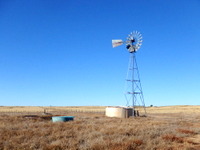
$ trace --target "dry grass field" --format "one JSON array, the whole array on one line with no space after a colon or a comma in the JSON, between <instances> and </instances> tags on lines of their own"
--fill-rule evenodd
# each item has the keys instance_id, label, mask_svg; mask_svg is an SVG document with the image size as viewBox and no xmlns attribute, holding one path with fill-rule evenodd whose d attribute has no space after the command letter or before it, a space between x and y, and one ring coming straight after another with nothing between
<instances>
[{"instance_id":1,"label":"dry grass field","mask_svg":"<svg viewBox=\"0 0 200 150\"><path fill-rule=\"evenodd\" d=\"M59 150L134 150L200 150L200 106L167 106L165 107L151 107L147 108L148 117L138 117L125 119L105 117L103 113L95 113L94 110L104 111L105 107L46 107L45 109L50 109L53 116L58 115L52 110L59 110L64 113L59 115L75 116L74 121L54 123L50 120L52 116L42 114L32 115L24 113L24 114L2 113L0 116L0 150L19 150L24 149L28 150L31 149L52 150L50 149ZM8 112L12 109L18 112L25 111L23 112L29 111L33 113L44 109L43 107L0 107L0 112ZM65 112L66 109L74 109L87 110L87 112ZM92 110L89 114L88 110Z\"/></svg>"},{"instance_id":2,"label":"dry grass field","mask_svg":"<svg viewBox=\"0 0 200 150\"><path fill-rule=\"evenodd\" d=\"M104 106L71 106L65 107L61 106L63 107L56 106L52 107L52 106L47 107L47 106L42 107L40 106L0 106L0 112L43 112L45 108L45 110L49 111L47 112L62 111L79 111L86 112L84 111L89 112L104 112L106 107Z\"/></svg>"}]
</instances>

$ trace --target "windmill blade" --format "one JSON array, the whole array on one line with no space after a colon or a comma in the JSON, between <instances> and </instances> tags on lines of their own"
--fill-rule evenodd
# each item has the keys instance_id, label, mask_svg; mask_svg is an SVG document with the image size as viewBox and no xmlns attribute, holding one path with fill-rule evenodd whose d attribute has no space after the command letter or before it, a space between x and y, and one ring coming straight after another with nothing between
<instances>
[{"instance_id":1,"label":"windmill blade","mask_svg":"<svg viewBox=\"0 0 200 150\"><path fill-rule=\"evenodd\" d=\"M138 39L138 42L141 43L144 41L142 39Z\"/></svg>"},{"instance_id":2,"label":"windmill blade","mask_svg":"<svg viewBox=\"0 0 200 150\"><path fill-rule=\"evenodd\" d=\"M121 40L112 40L112 46L113 48L119 46L123 44L123 41Z\"/></svg>"}]
</instances>

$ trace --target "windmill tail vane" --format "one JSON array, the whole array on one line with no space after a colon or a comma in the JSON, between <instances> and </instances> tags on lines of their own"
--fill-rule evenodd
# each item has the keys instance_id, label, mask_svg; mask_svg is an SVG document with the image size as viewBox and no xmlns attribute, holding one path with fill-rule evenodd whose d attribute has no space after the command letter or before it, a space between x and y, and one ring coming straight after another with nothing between
<instances>
[{"instance_id":1,"label":"windmill tail vane","mask_svg":"<svg viewBox=\"0 0 200 150\"><path fill-rule=\"evenodd\" d=\"M121 45L124 43L122 40L112 40L112 46L113 48Z\"/></svg>"}]
</instances>

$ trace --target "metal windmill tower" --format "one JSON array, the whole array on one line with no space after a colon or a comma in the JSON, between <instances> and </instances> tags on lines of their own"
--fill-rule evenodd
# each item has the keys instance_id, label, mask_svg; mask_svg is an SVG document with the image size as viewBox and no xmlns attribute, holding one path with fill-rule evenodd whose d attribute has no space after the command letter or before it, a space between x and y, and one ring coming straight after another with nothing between
<instances>
[{"instance_id":1,"label":"metal windmill tower","mask_svg":"<svg viewBox=\"0 0 200 150\"><path fill-rule=\"evenodd\" d=\"M120 40L112 40L112 46L115 47L120 46L118 45L126 44L126 47L130 54L129 64L127 74L126 81L125 92L124 94L127 102L127 106L129 107L133 107L134 115L134 116L139 115L137 109L139 109L143 108L144 115L146 115L146 112L144 98L141 84L140 79L138 65L137 67L136 54L137 50L139 49L142 44L142 38L141 34L137 31L135 31L130 34L129 34L126 41ZM137 115L136 113L137 111Z\"/></svg>"}]
</instances>

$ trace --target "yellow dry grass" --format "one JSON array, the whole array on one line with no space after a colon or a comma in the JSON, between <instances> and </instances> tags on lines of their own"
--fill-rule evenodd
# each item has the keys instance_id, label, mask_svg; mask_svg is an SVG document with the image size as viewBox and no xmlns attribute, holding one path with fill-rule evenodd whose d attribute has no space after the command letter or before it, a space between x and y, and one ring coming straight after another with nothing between
<instances>
[{"instance_id":1,"label":"yellow dry grass","mask_svg":"<svg viewBox=\"0 0 200 150\"><path fill-rule=\"evenodd\" d=\"M64 111L59 115L75 116L75 120L68 122L54 123L50 120L52 116L41 115L43 114L35 115L30 115L32 112L43 111L43 109L52 109L52 115L58 115L53 110L58 110L60 111L69 109L80 110L100 110L104 111L106 107L81 106L83 107L4 107L0 107L0 111L6 111L15 110L19 112L25 110L30 112L30 114L25 116L21 113L12 115L6 114L0 115L0 149L58 149L81 150L116 150L120 149L127 150L149 150L153 149L158 150L200 150L200 110L199 112L200 106L176 106L154 107L147 107L148 117L138 117L125 119L123 118L111 118L107 117L102 113L77 113Z\"/></svg>"},{"instance_id":2,"label":"yellow dry grass","mask_svg":"<svg viewBox=\"0 0 200 150\"><path fill-rule=\"evenodd\" d=\"M38 112L43 110L44 108L43 107L33 106L0 106L0 112L24 112L22 111L27 112Z\"/></svg>"},{"instance_id":3,"label":"yellow dry grass","mask_svg":"<svg viewBox=\"0 0 200 150\"><path fill-rule=\"evenodd\" d=\"M44 111L45 108L48 111L63 111L68 110L75 111L79 110L84 111L91 111L91 112L95 111L104 112L106 107L104 106L67 106L69 107L61 106L63 107L59 106L50 106L52 107L44 106L0 106L0 112L39 112Z\"/></svg>"},{"instance_id":4,"label":"yellow dry grass","mask_svg":"<svg viewBox=\"0 0 200 150\"><path fill-rule=\"evenodd\" d=\"M180 105L176 106L170 106L154 107L149 107L147 108L147 112L151 114L154 113L183 113L187 114L190 113L188 114L193 113L200 113L200 106L196 105Z\"/></svg>"},{"instance_id":5,"label":"yellow dry grass","mask_svg":"<svg viewBox=\"0 0 200 150\"><path fill-rule=\"evenodd\" d=\"M90 112L88 111L95 112L105 112L105 110L106 106L61 106L50 106L52 107L44 106L45 107L39 106L0 106L0 112L38 112L44 111L44 109L48 110L49 111L63 111L68 110L75 111L79 111L79 110L84 112L85 111ZM181 113L185 114L196 113L200 113L200 106L196 105L179 105L175 106L168 106L152 107L148 107L146 108L147 114L151 114L164 113L162 114L169 113ZM137 109L142 111L142 109L141 108L137 108Z\"/></svg>"},{"instance_id":6,"label":"yellow dry grass","mask_svg":"<svg viewBox=\"0 0 200 150\"><path fill-rule=\"evenodd\" d=\"M53 123L51 120L51 116L39 114L40 115L31 115L17 114L13 115L7 114L0 115L0 149L34 149L50 149L89 150L122 150L149 150L153 149L158 150L199 150L200 148L200 119L199 106L168 106L164 107L151 107L147 108L148 116L146 117L139 117L124 119L126 118L111 118L107 117L102 113L81 113L67 112L63 111L60 115L75 116L75 120L69 122ZM105 110L105 107L52 107L58 110L74 109L91 110L100 109ZM17 111L26 110L25 107L12 107L14 108L4 107L4 110L16 109ZM43 111L44 107L27 107L31 113L40 109ZM54 116L57 113L52 111ZM195 107L195 111L191 110Z\"/></svg>"}]
</instances>

